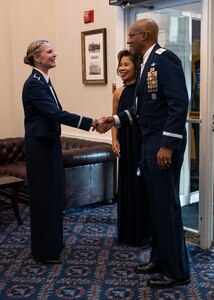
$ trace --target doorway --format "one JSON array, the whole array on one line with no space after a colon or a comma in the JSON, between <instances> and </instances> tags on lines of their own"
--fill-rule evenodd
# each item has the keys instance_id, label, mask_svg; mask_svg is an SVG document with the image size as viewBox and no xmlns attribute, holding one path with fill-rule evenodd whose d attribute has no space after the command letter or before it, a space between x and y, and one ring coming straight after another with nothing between
<instances>
[{"instance_id":1,"label":"doorway","mask_svg":"<svg viewBox=\"0 0 214 300\"><path fill-rule=\"evenodd\" d=\"M189 97L189 113L187 123L188 141L181 176L180 196L182 208L184 226L186 230L203 236L207 236L207 225L213 227L213 222L208 222L201 217L205 215L212 219L210 211L205 212L207 205L205 205L206 200L200 201L200 189L204 190L206 185L204 179L200 173L200 169L203 164L200 152L203 146L200 142L202 131L202 123L200 111L201 93L201 80L200 76L201 72L201 26L202 4L201 0L191 4L179 5L179 1L173 1L169 4L165 5L154 1L153 9L149 9L144 7L132 7L126 12L127 28L127 32L130 24L139 19L148 17L153 19L158 23L160 31L159 38L159 42L161 46L168 48L175 52L180 58L182 62L185 74ZM204 238L206 246L210 244L209 238ZM208 232L213 232L211 227ZM203 136L203 142L205 137ZM210 238L213 240L213 236Z\"/></svg>"}]
</instances>

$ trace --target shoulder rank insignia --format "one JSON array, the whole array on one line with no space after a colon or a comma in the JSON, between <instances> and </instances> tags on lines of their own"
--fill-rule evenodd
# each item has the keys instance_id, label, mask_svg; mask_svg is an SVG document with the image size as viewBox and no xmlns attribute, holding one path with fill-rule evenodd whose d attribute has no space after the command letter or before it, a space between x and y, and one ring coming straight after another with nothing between
<instances>
[{"instance_id":1,"label":"shoulder rank insignia","mask_svg":"<svg viewBox=\"0 0 214 300\"><path fill-rule=\"evenodd\" d=\"M37 78L35 79L40 80L40 76L37 76L37 74L34 74L33 78Z\"/></svg>"},{"instance_id":2,"label":"shoulder rank insignia","mask_svg":"<svg viewBox=\"0 0 214 300\"><path fill-rule=\"evenodd\" d=\"M166 49L164 48L160 48L158 49L157 49L155 53L158 53L156 54L160 55L166 51Z\"/></svg>"}]
</instances>

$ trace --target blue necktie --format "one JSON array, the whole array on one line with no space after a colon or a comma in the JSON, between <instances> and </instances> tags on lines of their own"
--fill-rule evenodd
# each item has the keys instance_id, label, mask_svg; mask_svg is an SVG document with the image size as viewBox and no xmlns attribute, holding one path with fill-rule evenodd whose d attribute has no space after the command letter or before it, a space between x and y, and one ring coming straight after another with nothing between
<instances>
[{"instance_id":1,"label":"blue necktie","mask_svg":"<svg viewBox=\"0 0 214 300\"><path fill-rule=\"evenodd\" d=\"M54 97L56 103L59 109L59 105L54 92L53 87L51 83L51 81L49 77L48 84Z\"/></svg>"}]
</instances>

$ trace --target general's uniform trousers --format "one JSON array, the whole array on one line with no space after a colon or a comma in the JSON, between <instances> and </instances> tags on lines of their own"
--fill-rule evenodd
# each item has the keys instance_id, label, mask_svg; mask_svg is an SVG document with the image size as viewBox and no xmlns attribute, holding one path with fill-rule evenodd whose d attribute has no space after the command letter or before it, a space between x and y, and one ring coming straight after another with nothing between
<instances>
[{"instance_id":1,"label":"general's uniform trousers","mask_svg":"<svg viewBox=\"0 0 214 300\"><path fill-rule=\"evenodd\" d=\"M184 136L179 150L173 150L172 161L172 166L163 171L158 167L157 160L157 155L160 145L162 134L156 134L154 135L146 135L143 137L142 154L142 175L147 184L149 201L150 205L149 209L152 222L152 235L153 243L150 261L160 265L162 268L162 272L165 276L178 279L180 278L189 277L189 263L184 235L183 228L179 195L180 170L181 170L186 143L186 135Z\"/></svg>"}]
</instances>

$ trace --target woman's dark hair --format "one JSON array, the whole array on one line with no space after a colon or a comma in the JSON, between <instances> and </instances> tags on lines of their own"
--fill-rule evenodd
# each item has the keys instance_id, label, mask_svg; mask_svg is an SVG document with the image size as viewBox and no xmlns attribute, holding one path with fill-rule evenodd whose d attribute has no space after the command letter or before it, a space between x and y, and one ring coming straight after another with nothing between
<instances>
[{"instance_id":1,"label":"woman's dark hair","mask_svg":"<svg viewBox=\"0 0 214 300\"><path fill-rule=\"evenodd\" d=\"M121 50L118 54L117 56L118 60L117 74L119 75L119 68L121 61L123 57L129 57L129 58L133 63L136 70L136 72L138 72L139 66L139 57L133 54L128 50L124 49L126 50Z\"/></svg>"}]
</instances>

